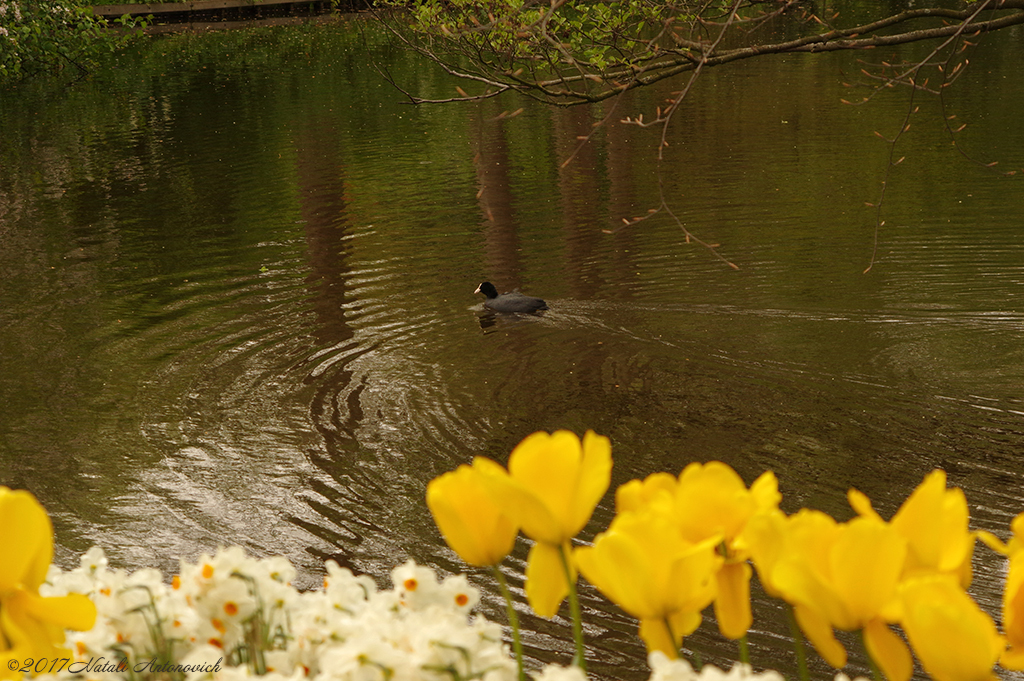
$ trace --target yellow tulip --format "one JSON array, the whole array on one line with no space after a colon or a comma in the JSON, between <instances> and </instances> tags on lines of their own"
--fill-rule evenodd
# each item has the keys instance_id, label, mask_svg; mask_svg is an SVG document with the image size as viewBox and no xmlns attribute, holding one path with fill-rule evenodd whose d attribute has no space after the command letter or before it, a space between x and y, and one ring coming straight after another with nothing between
<instances>
[{"instance_id":1,"label":"yellow tulip","mask_svg":"<svg viewBox=\"0 0 1024 681\"><path fill-rule=\"evenodd\" d=\"M638 510L618 513L607 531L598 535L592 546L575 549L575 559L581 573L602 593L626 612L640 620L640 635L650 652L659 650L674 659L683 637L693 632L701 622L701 612L715 597L715 575L723 560L717 553L715 539L694 543L683 538L666 504L652 504Z\"/></svg>"},{"instance_id":2,"label":"yellow tulip","mask_svg":"<svg viewBox=\"0 0 1024 681\"><path fill-rule=\"evenodd\" d=\"M462 465L455 470L433 479L427 486L426 501L438 527L449 546L468 564L476 566L494 566L512 551L518 530L516 526L495 501L485 481L485 469L501 468L495 462L477 457L472 466Z\"/></svg>"},{"instance_id":3,"label":"yellow tulip","mask_svg":"<svg viewBox=\"0 0 1024 681\"><path fill-rule=\"evenodd\" d=\"M64 629L91 630L96 618L96 608L86 596L76 594L60 597L41 597L37 591L44 580L52 558L53 546L52 525L44 509L30 492L0 487L0 544L5 552L0 564L0 679L19 679L21 674L9 669L11 661L69 656L70 652L62 648L65 638Z\"/></svg>"},{"instance_id":4,"label":"yellow tulip","mask_svg":"<svg viewBox=\"0 0 1024 681\"><path fill-rule=\"evenodd\" d=\"M610 484L612 460L610 440L589 430L581 440L570 431L557 431L551 434L540 432L528 436L511 453L507 472L499 466L488 467L486 479L492 493L506 514L536 543L531 549L527 566L526 595L533 610L542 617L553 617L570 590L562 561L570 558L570 541L585 525Z\"/></svg>"},{"instance_id":5,"label":"yellow tulip","mask_svg":"<svg viewBox=\"0 0 1024 681\"><path fill-rule=\"evenodd\" d=\"M692 463L681 472L674 493L675 511L683 536L694 543L716 538L725 557L725 561L716 576L718 596L715 601L715 613L721 633L729 639L738 639L745 635L752 623L749 593L750 568L746 563L748 556L738 539L752 517L760 513L768 513L777 508L781 499L775 475L771 472L763 473L748 489L740 476L729 466L721 462L713 461L706 464Z\"/></svg>"},{"instance_id":6,"label":"yellow tulip","mask_svg":"<svg viewBox=\"0 0 1024 681\"><path fill-rule=\"evenodd\" d=\"M677 477L665 472L659 472L650 475L643 480L632 480L618 487L616 491L616 512L636 510L650 503L659 496L673 497L678 485Z\"/></svg>"},{"instance_id":7,"label":"yellow tulip","mask_svg":"<svg viewBox=\"0 0 1024 681\"><path fill-rule=\"evenodd\" d=\"M991 548L996 551L1005 555L1011 556L1017 553L1024 551L1024 512L1016 516L1011 523L1011 528L1012 536L1008 543L1004 543L994 535L986 531L978 531L979 538Z\"/></svg>"},{"instance_id":8,"label":"yellow tulip","mask_svg":"<svg viewBox=\"0 0 1024 681\"><path fill-rule=\"evenodd\" d=\"M1002 656L1000 663L1005 668L1019 671L1024 669L1024 549L1011 556L1003 597L1003 627L1009 646Z\"/></svg>"},{"instance_id":9,"label":"yellow tulip","mask_svg":"<svg viewBox=\"0 0 1024 681\"><path fill-rule=\"evenodd\" d=\"M666 473L656 473L641 481L635 480L621 486L616 492L616 507L619 512L638 509L664 499L670 499L679 531L685 539L694 544L710 541L717 544L724 559L715 575L716 587L715 612L721 634L731 639L739 639L745 635L752 623L749 590L752 571L747 562L749 551L741 536L751 519L763 514L776 512L781 499L775 475L769 471L762 475L748 489L740 476L731 467L721 462L713 461L706 464L691 463L675 478Z\"/></svg>"},{"instance_id":10,"label":"yellow tulip","mask_svg":"<svg viewBox=\"0 0 1024 681\"><path fill-rule=\"evenodd\" d=\"M819 512L802 511L792 518L791 553L780 560L773 573L773 582L787 601L796 606L797 619L805 633L826 660L837 667L845 664L845 652L834 638L832 627L849 631L862 630L869 654L891 681L908 681L912 671L912 659L905 645L885 623L893 620L898 611L897 590L907 551L906 540L888 524L875 517L861 516L841 525Z\"/></svg>"},{"instance_id":11,"label":"yellow tulip","mask_svg":"<svg viewBox=\"0 0 1024 681\"><path fill-rule=\"evenodd\" d=\"M819 511L803 509L792 516L782 517L781 512L761 515L753 519L741 540L748 546L764 586L773 596L782 598L792 605L798 624L823 659L836 668L845 667L847 660L846 650L835 637L831 621L820 611L803 603L823 603L832 598L827 577L831 572L829 556L822 548L833 545L840 530L838 523L826 514Z\"/></svg>"},{"instance_id":12,"label":"yellow tulip","mask_svg":"<svg viewBox=\"0 0 1024 681\"><path fill-rule=\"evenodd\" d=\"M737 542L739 549L748 553L758 573L761 584L768 595L777 598L782 598L782 594L774 582L774 571L779 562L787 553L790 526L789 519L782 511L775 509L766 513L759 513L752 517Z\"/></svg>"},{"instance_id":13,"label":"yellow tulip","mask_svg":"<svg viewBox=\"0 0 1024 681\"><path fill-rule=\"evenodd\" d=\"M986 681L996 678L992 670L1005 646L1005 641L998 633L993 622L951 577L939 576L909 580L902 587L903 614L901 624L925 671L936 681Z\"/></svg>"},{"instance_id":14,"label":"yellow tulip","mask_svg":"<svg viewBox=\"0 0 1024 681\"><path fill-rule=\"evenodd\" d=\"M771 471L762 474L748 489L740 476L729 466L716 460L706 464L692 463L681 472L675 492L677 514L683 534L692 541L698 542L713 536L719 536L728 546L733 543L754 513L777 508L781 497L778 492L777 480Z\"/></svg>"},{"instance_id":15,"label":"yellow tulip","mask_svg":"<svg viewBox=\"0 0 1024 681\"><path fill-rule=\"evenodd\" d=\"M908 579L918 576L940 573L954 575L965 589L969 586L972 578L971 565L976 534L968 530L969 512L965 495L960 488L946 489L946 473L939 468L927 475L923 481L905 501L889 523L906 539L908 548L907 558L902 577ZM851 506L862 516L880 518L871 506L870 500L859 491L851 489L848 495Z\"/></svg>"},{"instance_id":16,"label":"yellow tulip","mask_svg":"<svg viewBox=\"0 0 1024 681\"><path fill-rule=\"evenodd\" d=\"M979 532L980 538L993 549L1009 556L1009 567L1003 594L1003 627L1009 646L1000 659L1000 665L1011 670L1024 670L1024 513L1020 513L1011 523L1012 537L1006 545L993 535L983 531Z\"/></svg>"}]
</instances>

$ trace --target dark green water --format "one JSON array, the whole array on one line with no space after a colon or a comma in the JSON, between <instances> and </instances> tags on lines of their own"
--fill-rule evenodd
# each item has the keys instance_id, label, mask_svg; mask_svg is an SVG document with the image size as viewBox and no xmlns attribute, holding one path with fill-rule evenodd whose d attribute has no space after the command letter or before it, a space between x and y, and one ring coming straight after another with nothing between
<instances>
[{"instance_id":1,"label":"dark green water","mask_svg":"<svg viewBox=\"0 0 1024 681\"><path fill-rule=\"evenodd\" d=\"M933 99L925 97L896 153L907 158L890 176L877 258L870 272L874 211L889 149L873 132L893 135L907 111L907 92L888 92L861 108L841 104L859 55L764 60L705 75L677 119L663 172L669 205L687 228L740 268L730 269L665 216L607 234L658 203L654 133L612 124L563 169L560 162L606 110L551 110L517 101L412 109L374 70L374 62L421 95L449 96L454 85L356 19L332 24L162 39L123 60L117 71L62 91L3 92L0 106L0 483L32 489L55 517L60 563L99 543L119 566L177 569L177 561L226 543L292 558L312 585L327 557L382 578L408 556L446 572L462 569L439 539L423 501L425 482L477 454L503 460L519 439L538 429L596 430L614 441L614 485L660 470L677 472L691 460L723 459L750 481L767 468L777 471L787 512L809 505L846 519L845 491L857 485L887 517L930 469L940 465L968 495L974 526L1002 534L1024 504L1024 177L1004 176L963 159L951 146ZM947 99L967 151L1006 170L1024 168L1024 83L1019 76L1024 37L1019 30L984 43ZM587 591L595 670L608 677L647 678L632 622ZM483 319L474 287L484 279L548 299L551 310L537 318ZM754 663L791 668L775 604L760 601L753 635ZM567 626L526 618L534 657L567 661ZM1000 593L1002 561L979 547L975 596L994 613ZM708 621L688 643L713 662L735 657ZM643 93L619 104L621 116L645 112L665 93ZM612 517L609 495L584 535L592 538ZM509 573L517 585L526 547L520 546Z\"/></svg>"}]
</instances>

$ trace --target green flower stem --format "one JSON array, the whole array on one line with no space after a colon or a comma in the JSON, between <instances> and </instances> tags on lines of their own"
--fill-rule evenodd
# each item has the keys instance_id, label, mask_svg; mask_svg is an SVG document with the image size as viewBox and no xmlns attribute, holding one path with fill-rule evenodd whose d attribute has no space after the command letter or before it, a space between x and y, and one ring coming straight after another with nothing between
<instances>
[{"instance_id":1,"label":"green flower stem","mask_svg":"<svg viewBox=\"0 0 1024 681\"><path fill-rule=\"evenodd\" d=\"M668 635L669 641L674 645L675 639L669 616L665 615L662 619ZM677 656L682 659L685 659L684 650L681 640L677 650Z\"/></svg>"},{"instance_id":2,"label":"green flower stem","mask_svg":"<svg viewBox=\"0 0 1024 681\"><path fill-rule=\"evenodd\" d=\"M747 635L745 634L738 640L739 654L740 662L746 665L750 666L750 659Z\"/></svg>"},{"instance_id":3,"label":"green flower stem","mask_svg":"<svg viewBox=\"0 0 1024 681\"><path fill-rule=\"evenodd\" d=\"M797 663L799 681L809 681L809 674L803 636L803 634L797 622L794 607L787 602L786 607L787 618L793 642Z\"/></svg>"},{"instance_id":4,"label":"green flower stem","mask_svg":"<svg viewBox=\"0 0 1024 681\"><path fill-rule=\"evenodd\" d=\"M667 615L662 620L668 633L669 640L674 644L675 638L670 619ZM702 661L698 652L694 650L692 658L694 660L692 665L695 671L699 672L702 666ZM684 642L686 637L680 639L680 643L677 650L678 658L685 660L686 659Z\"/></svg>"},{"instance_id":5,"label":"green flower stem","mask_svg":"<svg viewBox=\"0 0 1024 681\"><path fill-rule=\"evenodd\" d=\"M567 549L569 545L566 543L559 546L559 552L569 589L569 601L573 633L576 649L574 662L586 675L585 648L583 638L581 613L576 586L576 581L573 576L569 561Z\"/></svg>"},{"instance_id":6,"label":"green flower stem","mask_svg":"<svg viewBox=\"0 0 1024 681\"><path fill-rule=\"evenodd\" d=\"M500 590L505 600L508 619L512 630L513 644L513 649L516 657L519 681L526 681L518 617L513 602L512 597L503 574L500 570L497 565L492 565L491 569L499 585Z\"/></svg>"}]
</instances>

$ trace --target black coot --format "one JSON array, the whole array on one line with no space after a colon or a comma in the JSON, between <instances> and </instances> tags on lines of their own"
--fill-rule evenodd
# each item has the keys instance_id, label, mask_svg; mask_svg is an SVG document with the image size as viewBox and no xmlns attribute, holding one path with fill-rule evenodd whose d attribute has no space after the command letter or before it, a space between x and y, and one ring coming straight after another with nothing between
<instances>
[{"instance_id":1,"label":"black coot","mask_svg":"<svg viewBox=\"0 0 1024 681\"><path fill-rule=\"evenodd\" d=\"M494 285L489 282L483 282L477 288L475 293L483 293L486 297L484 304L487 308L498 312L509 313L530 313L549 308L543 299L527 296L518 292L506 293L499 295Z\"/></svg>"}]
</instances>

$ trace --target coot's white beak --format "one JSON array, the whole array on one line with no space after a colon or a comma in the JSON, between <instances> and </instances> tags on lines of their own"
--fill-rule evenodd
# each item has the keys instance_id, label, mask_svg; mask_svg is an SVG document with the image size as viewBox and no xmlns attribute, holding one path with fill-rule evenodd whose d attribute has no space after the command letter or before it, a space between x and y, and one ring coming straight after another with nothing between
<instances>
[{"instance_id":1,"label":"coot's white beak","mask_svg":"<svg viewBox=\"0 0 1024 681\"><path fill-rule=\"evenodd\" d=\"M481 291L480 286L478 286L474 292L474 294L480 293Z\"/></svg>"}]
</instances>

